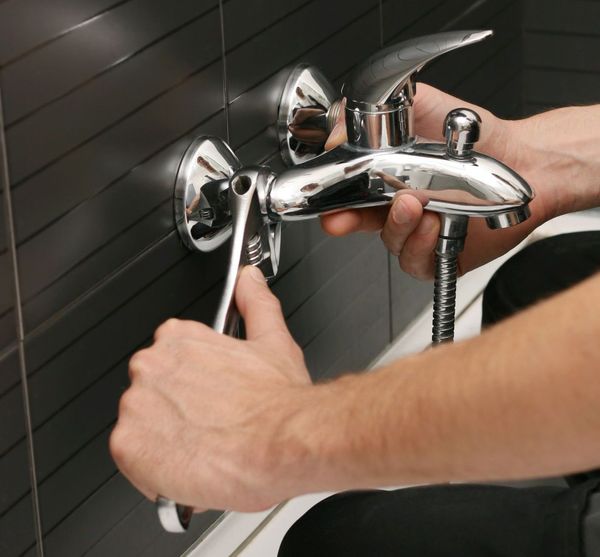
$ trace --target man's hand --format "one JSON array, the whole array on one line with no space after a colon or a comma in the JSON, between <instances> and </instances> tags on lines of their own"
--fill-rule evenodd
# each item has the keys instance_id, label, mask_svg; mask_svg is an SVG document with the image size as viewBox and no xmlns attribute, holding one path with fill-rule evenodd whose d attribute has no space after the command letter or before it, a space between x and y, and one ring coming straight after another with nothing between
<instances>
[{"instance_id":1,"label":"man's hand","mask_svg":"<svg viewBox=\"0 0 600 557\"><path fill-rule=\"evenodd\" d=\"M152 500L159 494L198 509L207 508L253 511L266 508L289 496L286 486L287 471L279 468L290 454L283 455L277 440L310 382L301 351L288 332L278 301L271 293L259 269L248 267L242 272L236 294L237 306L245 321L248 340L244 341L218 334L198 322L170 319L156 331L153 346L135 353L130 362L131 387L124 393L120 403L118 421L110 440L110 449L119 468L136 487Z\"/></svg>"},{"instance_id":2,"label":"man's hand","mask_svg":"<svg viewBox=\"0 0 600 557\"><path fill-rule=\"evenodd\" d=\"M401 267L408 273L418 278L429 279L433 277L434 265L434 251L439 231L439 215L427 212L420 200L411 191L398 192L392 206L367 209L342 211L322 217L322 225L326 232L339 237L355 231L381 231L382 240L393 255L398 256ZM476 111L482 118L481 138L476 147L478 151L497 158L524 176L537 189L537 181L529 161L523 156L526 150L516 123L499 119L486 110L453 97L423 83L419 83L414 108L416 117L415 126L417 135L426 139L443 141L443 123L448 111L458 107L468 107ZM465 252L459 256L459 267L462 274L500 255L518 243L536 227L556 213L551 201L538 195L532 204L532 217L525 223L511 229L490 231L482 219L474 218L470 219ZM345 125L342 114L328 140L325 148L330 149L346 141Z\"/></svg>"}]
</instances>

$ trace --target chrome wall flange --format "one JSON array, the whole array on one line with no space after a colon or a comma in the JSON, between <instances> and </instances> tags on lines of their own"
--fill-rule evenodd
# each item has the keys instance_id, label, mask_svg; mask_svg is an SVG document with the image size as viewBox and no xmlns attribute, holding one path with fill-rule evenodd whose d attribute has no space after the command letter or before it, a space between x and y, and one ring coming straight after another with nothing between
<instances>
[{"instance_id":1,"label":"chrome wall flange","mask_svg":"<svg viewBox=\"0 0 600 557\"><path fill-rule=\"evenodd\" d=\"M290 167L312 159L323 152L325 143L337 119L341 107L341 103L332 84L316 67L301 63L292 70L283 90L280 102L278 118L278 133L281 155L285 163Z\"/></svg>"},{"instance_id":2,"label":"chrome wall flange","mask_svg":"<svg viewBox=\"0 0 600 557\"><path fill-rule=\"evenodd\" d=\"M174 200L174 209L177 228L184 244L193 251L210 252L226 242L231 235L231 216L228 199L229 179L242 165L227 143L216 137L202 136L193 141L184 154L177 173Z\"/></svg>"}]
</instances>

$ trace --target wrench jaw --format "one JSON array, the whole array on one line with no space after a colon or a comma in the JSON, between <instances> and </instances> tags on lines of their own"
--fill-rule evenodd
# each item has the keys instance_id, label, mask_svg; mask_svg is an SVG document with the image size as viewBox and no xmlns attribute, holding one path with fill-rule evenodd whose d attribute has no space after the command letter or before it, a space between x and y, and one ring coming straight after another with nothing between
<instances>
[{"instance_id":1,"label":"wrench jaw","mask_svg":"<svg viewBox=\"0 0 600 557\"><path fill-rule=\"evenodd\" d=\"M271 221L266 206L266 195L270 181L274 178L274 174L266 167L262 166L244 167L235 173L230 182L229 197L229 204L234 224L233 228L234 239L232 247L235 243L235 235L237 231L243 238L240 259L241 265L251 265L259 267L267 280L275 277L278 271L281 241L281 223ZM237 258L233 254L231 260Z\"/></svg>"},{"instance_id":2,"label":"wrench jaw","mask_svg":"<svg viewBox=\"0 0 600 557\"><path fill-rule=\"evenodd\" d=\"M192 142L186 151L178 169L175 186L174 209L177 228L184 244L192 251L209 252L224 244L232 235L233 223L239 210L233 207L239 202L231 194L230 187L236 174L236 180L249 180L253 198L251 211L247 216L247 226L252 235L245 234L248 247L243 263L256 265L260 268L267 279L274 278L278 270L281 239L281 224L270 220L266 204L268 186L274 175L265 167L256 166L244 168L244 173L238 173L242 165L227 143L219 138L211 136L201 136Z\"/></svg>"}]
</instances>

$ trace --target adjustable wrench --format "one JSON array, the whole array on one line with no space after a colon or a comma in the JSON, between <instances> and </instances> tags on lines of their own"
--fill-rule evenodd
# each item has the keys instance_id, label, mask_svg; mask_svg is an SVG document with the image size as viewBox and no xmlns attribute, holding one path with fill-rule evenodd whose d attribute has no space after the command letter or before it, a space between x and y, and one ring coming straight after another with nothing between
<instances>
[{"instance_id":1,"label":"adjustable wrench","mask_svg":"<svg viewBox=\"0 0 600 557\"><path fill-rule=\"evenodd\" d=\"M228 199L232 220L232 236L229 263L225 281L224 289L213 327L216 332L237 337L239 332L239 314L235 305L235 291L240 270L244 265L254 265L260 267L268 280L277 274L280 246L280 225L270 223L261 205L259 193L266 191L266 175L264 167L247 167L235 173L229 181ZM156 499L157 511L161 525L168 532L181 533L186 531L192 518L193 508L179 504L160 495Z\"/></svg>"}]
</instances>

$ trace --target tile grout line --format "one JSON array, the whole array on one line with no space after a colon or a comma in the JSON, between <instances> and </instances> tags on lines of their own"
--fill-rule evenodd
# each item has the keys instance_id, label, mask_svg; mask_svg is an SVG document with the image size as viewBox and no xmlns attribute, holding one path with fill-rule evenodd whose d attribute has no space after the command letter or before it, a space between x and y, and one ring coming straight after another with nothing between
<instances>
[{"instance_id":1,"label":"tile grout line","mask_svg":"<svg viewBox=\"0 0 600 557\"><path fill-rule=\"evenodd\" d=\"M227 144L230 144L230 118L229 95L228 80L227 65L226 46L225 23L223 0L219 0L219 13L221 36L221 55L222 63L223 81L222 85L223 91L223 100L226 128L226 138Z\"/></svg>"},{"instance_id":2,"label":"tile grout line","mask_svg":"<svg viewBox=\"0 0 600 557\"><path fill-rule=\"evenodd\" d=\"M393 300L392 279L391 256L386 249L386 268L387 276L388 298L388 343L392 342L394 338L394 317ZM380 39L379 43L380 48L383 48L385 44L384 21L384 7L383 0L379 0L379 23Z\"/></svg>"},{"instance_id":3,"label":"tile grout line","mask_svg":"<svg viewBox=\"0 0 600 557\"><path fill-rule=\"evenodd\" d=\"M16 62L45 47L75 31L91 23L111 11L130 1L131 0L120 0L115 3L100 11L88 17L83 21L66 28L51 37L36 45L25 50L19 54L12 57L0 64L0 67L5 68Z\"/></svg>"},{"instance_id":4,"label":"tile grout line","mask_svg":"<svg viewBox=\"0 0 600 557\"><path fill-rule=\"evenodd\" d=\"M380 34L379 41L379 47L382 48L384 47L384 15L383 0L379 0L379 36Z\"/></svg>"},{"instance_id":5,"label":"tile grout line","mask_svg":"<svg viewBox=\"0 0 600 557\"><path fill-rule=\"evenodd\" d=\"M527 54L527 45L525 27L527 17L526 12L525 0L521 0L519 3L519 42L520 46L521 62L519 70L519 96L518 114L519 118L525 118L525 66L526 66L525 62Z\"/></svg>"},{"instance_id":6,"label":"tile grout line","mask_svg":"<svg viewBox=\"0 0 600 557\"><path fill-rule=\"evenodd\" d=\"M25 112L21 113L12 120L6 123L6 129L9 131L37 114L62 101L71 95L88 86L93 82L118 69L128 62L150 50L162 42L168 40L182 31L187 27L195 24L216 9L212 8L207 11L201 13L195 16L183 23L150 40L138 49L128 53L100 68L93 75L78 82L52 97L29 109Z\"/></svg>"},{"instance_id":7,"label":"tile grout line","mask_svg":"<svg viewBox=\"0 0 600 557\"><path fill-rule=\"evenodd\" d=\"M391 344L394 340L394 318L393 295L393 289L392 282L393 278L392 273L392 256L386 251L386 264L387 280L388 316L388 343ZM384 20L384 0L379 0L379 14L380 48L384 48L385 43Z\"/></svg>"},{"instance_id":8,"label":"tile grout line","mask_svg":"<svg viewBox=\"0 0 600 557\"><path fill-rule=\"evenodd\" d=\"M34 528L36 540L36 553L38 557L44 557L44 549L39 496L37 481L37 474L33 436L29 391L26 367L26 360L24 342L24 326L21 302L21 297L15 235L8 165L7 149L4 132L4 117L1 90L0 91L0 179L4 192L4 212L6 219L6 225L7 240L12 266L17 338L23 403L23 409L27 440L27 450L29 465L29 472L32 496L32 505Z\"/></svg>"}]
</instances>

